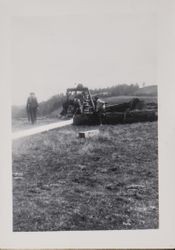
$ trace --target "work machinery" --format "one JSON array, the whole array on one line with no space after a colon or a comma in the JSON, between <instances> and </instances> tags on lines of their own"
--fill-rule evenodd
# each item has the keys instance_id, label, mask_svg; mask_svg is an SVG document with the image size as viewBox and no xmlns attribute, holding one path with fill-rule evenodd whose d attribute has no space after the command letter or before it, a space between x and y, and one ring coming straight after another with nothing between
<instances>
[{"instance_id":1,"label":"work machinery","mask_svg":"<svg viewBox=\"0 0 175 250\"><path fill-rule=\"evenodd\" d=\"M97 96L92 96L89 89L80 84L75 88L71 88L67 89L66 96L66 100L63 104L63 109L60 116L73 117L73 125L91 125L108 124L131 123L135 122L156 121L157 119L157 103L146 103L138 98L132 98L129 102L125 102L118 104L109 104L104 102L104 108L100 110L97 109Z\"/></svg>"}]
</instances>

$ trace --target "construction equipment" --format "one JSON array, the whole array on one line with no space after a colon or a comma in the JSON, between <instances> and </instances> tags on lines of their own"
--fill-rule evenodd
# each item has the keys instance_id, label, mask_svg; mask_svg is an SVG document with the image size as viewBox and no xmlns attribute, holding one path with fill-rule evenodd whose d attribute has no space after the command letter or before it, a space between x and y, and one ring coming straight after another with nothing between
<instances>
[{"instance_id":1,"label":"construction equipment","mask_svg":"<svg viewBox=\"0 0 175 250\"><path fill-rule=\"evenodd\" d=\"M79 84L76 88L68 88L66 94L66 100L63 104L63 109L60 115L72 116L76 114L93 114L95 111L95 106L94 101L90 92L88 88L83 86Z\"/></svg>"},{"instance_id":2,"label":"construction equipment","mask_svg":"<svg viewBox=\"0 0 175 250\"><path fill-rule=\"evenodd\" d=\"M73 125L91 125L108 124L131 123L135 122L156 121L157 119L157 105L153 103L149 103L145 104L146 103L138 98L134 98L130 101L119 104L110 105L106 103L104 110L97 110L97 98L92 96L88 88L81 85L79 85L75 88L71 88L67 89L66 100L63 104L63 109L61 113L62 116L73 117Z\"/></svg>"}]
</instances>

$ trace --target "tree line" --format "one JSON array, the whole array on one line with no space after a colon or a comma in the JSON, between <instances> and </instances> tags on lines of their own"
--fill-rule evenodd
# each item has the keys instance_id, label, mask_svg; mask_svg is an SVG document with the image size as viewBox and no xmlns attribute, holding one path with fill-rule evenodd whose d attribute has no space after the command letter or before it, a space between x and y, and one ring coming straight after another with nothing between
<instances>
[{"instance_id":1,"label":"tree line","mask_svg":"<svg viewBox=\"0 0 175 250\"><path fill-rule=\"evenodd\" d=\"M104 96L108 97L113 96L117 96L126 95L126 96L135 94L136 91L139 90L139 85L137 84L129 84L131 85L125 84L122 84L118 85L110 87L95 89L91 90L92 95L93 94L97 94L101 96L101 97Z\"/></svg>"}]
</instances>

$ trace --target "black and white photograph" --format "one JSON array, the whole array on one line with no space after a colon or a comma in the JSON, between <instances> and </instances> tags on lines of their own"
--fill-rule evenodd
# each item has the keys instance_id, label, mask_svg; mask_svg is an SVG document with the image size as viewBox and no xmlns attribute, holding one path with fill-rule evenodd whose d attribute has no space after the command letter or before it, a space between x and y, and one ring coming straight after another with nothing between
<instances>
[{"instance_id":1,"label":"black and white photograph","mask_svg":"<svg viewBox=\"0 0 175 250\"><path fill-rule=\"evenodd\" d=\"M154 8L138 8L138 1L128 1L127 8L119 8L121 1L98 1L98 9L95 2L84 1L78 8L74 8L74 1L68 1L66 6L62 1L58 1L58 14L54 16L12 16L10 28L11 36L11 81L12 161L12 196L13 232L83 231L104 230L134 230L159 229L159 199L158 130L158 95L157 66L157 15Z\"/></svg>"},{"instance_id":2,"label":"black and white photograph","mask_svg":"<svg viewBox=\"0 0 175 250\"><path fill-rule=\"evenodd\" d=\"M174 72L175 58L174 52L175 36L175 0L0 0L0 145L0 249L174 249L175 207L174 193L175 187L174 177L175 173L175 114L174 110L175 76Z\"/></svg>"}]
</instances>

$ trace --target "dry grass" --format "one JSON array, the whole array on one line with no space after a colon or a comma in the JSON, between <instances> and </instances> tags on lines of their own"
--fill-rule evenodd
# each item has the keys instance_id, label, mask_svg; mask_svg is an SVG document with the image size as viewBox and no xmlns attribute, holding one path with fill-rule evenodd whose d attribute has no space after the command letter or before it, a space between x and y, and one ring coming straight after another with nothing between
<instances>
[{"instance_id":1,"label":"dry grass","mask_svg":"<svg viewBox=\"0 0 175 250\"><path fill-rule=\"evenodd\" d=\"M101 126L99 136L89 139L79 139L77 136L79 130L89 130L89 127L78 127L72 126L60 129L18 140L13 143L13 227L14 231L37 231L80 230L149 229L154 228L158 228L158 165L157 156L158 152L157 147L157 122L112 126Z\"/></svg>"}]
</instances>

